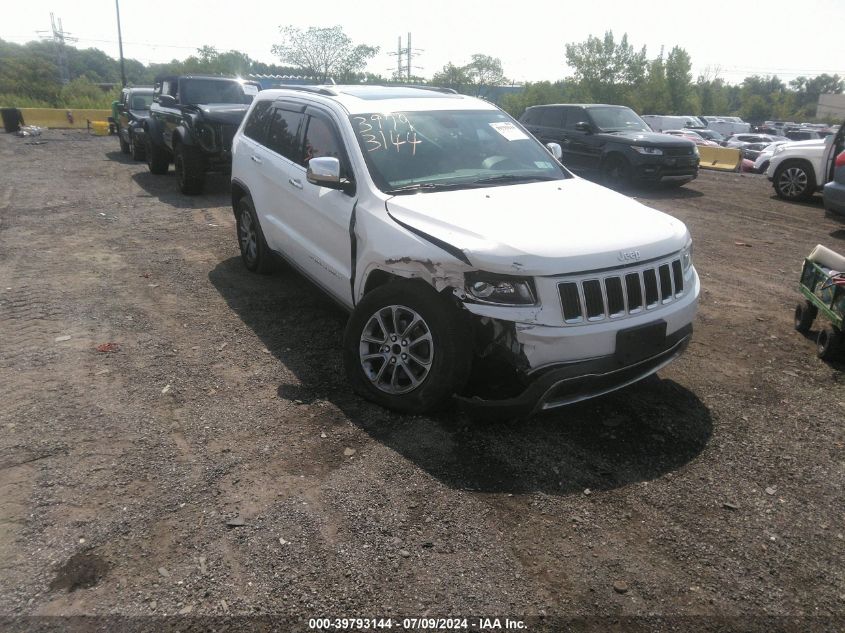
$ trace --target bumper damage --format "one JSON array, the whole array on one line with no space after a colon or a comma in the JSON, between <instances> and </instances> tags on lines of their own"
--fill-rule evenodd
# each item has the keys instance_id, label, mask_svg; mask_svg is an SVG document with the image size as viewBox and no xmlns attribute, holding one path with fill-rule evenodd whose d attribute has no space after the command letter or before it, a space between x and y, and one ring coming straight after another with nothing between
<instances>
[{"instance_id":1,"label":"bumper damage","mask_svg":"<svg viewBox=\"0 0 845 633\"><path fill-rule=\"evenodd\" d=\"M455 396L460 406L473 413L489 412L496 417L525 417L540 411L568 405L615 391L645 378L669 364L684 352L692 338L692 324L688 325L666 336L662 343L642 353L636 361L613 354L548 368L532 376L532 380L520 394L504 399L486 399L478 397Z\"/></svg>"}]
</instances>

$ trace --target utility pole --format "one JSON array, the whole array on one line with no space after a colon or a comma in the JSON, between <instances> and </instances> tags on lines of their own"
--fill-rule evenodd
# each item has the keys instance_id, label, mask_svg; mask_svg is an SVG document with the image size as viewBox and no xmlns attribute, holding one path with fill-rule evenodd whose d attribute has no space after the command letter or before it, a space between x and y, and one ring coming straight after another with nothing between
<instances>
[{"instance_id":1,"label":"utility pole","mask_svg":"<svg viewBox=\"0 0 845 633\"><path fill-rule=\"evenodd\" d=\"M398 38L397 51L394 53L390 53L391 56L395 55L397 58L396 70L394 72L394 80L405 81L410 83L414 70L421 70L421 67L412 65L414 54L422 51L418 49L413 49L411 43L412 35L409 31L407 35L407 42L405 47L402 46L402 39L400 35Z\"/></svg>"},{"instance_id":2,"label":"utility pole","mask_svg":"<svg viewBox=\"0 0 845 633\"><path fill-rule=\"evenodd\" d=\"M407 63L407 80L410 84L411 79L412 67L412 62L413 50L411 44L411 32L408 32L407 37L407 53L406 57Z\"/></svg>"},{"instance_id":3,"label":"utility pole","mask_svg":"<svg viewBox=\"0 0 845 633\"><path fill-rule=\"evenodd\" d=\"M115 0L117 20L120 63L121 77L122 87L125 87L127 83L126 79L124 58L122 42L122 36L119 6L119 0Z\"/></svg>"},{"instance_id":4,"label":"utility pole","mask_svg":"<svg viewBox=\"0 0 845 633\"><path fill-rule=\"evenodd\" d=\"M45 31L36 31L44 40L50 40L55 44L56 56L56 62L59 74L59 79L62 84L67 84L69 81L69 74L65 44L70 41L76 41L76 38L69 37L68 33L64 32L61 19L56 20L54 14L50 13L52 31L49 32Z\"/></svg>"}]
</instances>

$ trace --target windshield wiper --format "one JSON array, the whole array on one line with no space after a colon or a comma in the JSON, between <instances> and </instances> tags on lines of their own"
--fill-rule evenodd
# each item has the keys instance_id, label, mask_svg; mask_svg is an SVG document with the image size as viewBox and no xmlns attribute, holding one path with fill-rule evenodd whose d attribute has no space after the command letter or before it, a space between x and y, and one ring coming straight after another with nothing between
<instances>
[{"instance_id":1,"label":"windshield wiper","mask_svg":"<svg viewBox=\"0 0 845 633\"><path fill-rule=\"evenodd\" d=\"M398 195L406 193L411 193L421 191L427 192L458 188L464 188L472 185L472 183L415 183L406 185L385 191L385 193L392 195Z\"/></svg>"},{"instance_id":2,"label":"windshield wiper","mask_svg":"<svg viewBox=\"0 0 845 633\"><path fill-rule=\"evenodd\" d=\"M473 181L473 184L479 185L501 183L543 181L549 181L558 179L551 176L529 175L501 174L499 175L481 178Z\"/></svg>"}]
</instances>

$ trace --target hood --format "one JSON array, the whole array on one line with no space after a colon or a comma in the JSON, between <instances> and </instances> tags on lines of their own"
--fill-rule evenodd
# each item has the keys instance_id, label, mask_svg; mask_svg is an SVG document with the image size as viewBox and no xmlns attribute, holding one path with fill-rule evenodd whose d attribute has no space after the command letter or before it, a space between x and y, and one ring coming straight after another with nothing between
<instances>
[{"instance_id":1,"label":"hood","mask_svg":"<svg viewBox=\"0 0 845 633\"><path fill-rule=\"evenodd\" d=\"M609 141L616 141L623 139L638 145L649 145L667 147L687 147L692 144L692 141L671 135L653 132L637 131L622 131L618 132L603 132L596 134L599 138Z\"/></svg>"},{"instance_id":2,"label":"hood","mask_svg":"<svg viewBox=\"0 0 845 633\"><path fill-rule=\"evenodd\" d=\"M631 262L619 253L639 252L639 261L665 256L683 248L688 238L686 226L675 218L645 206L633 199L579 178L565 180L522 184L506 186L395 196L387 200L386 207L392 217L405 225L461 250L474 268L506 274L552 275L612 267Z\"/></svg>"},{"instance_id":3,"label":"hood","mask_svg":"<svg viewBox=\"0 0 845 633\"><path fill-rule=\"evenodd\" d=\"M206 104L194 106L202 113L204 120L210 122L233 125L235 126L239 125L249 107L249 104Z\"/></svg>"},{"instance_id":4,"label":"hood","mask_svg":"<svg viewBox=\"0 0 845 633\"><path fill-rule=\"evenodd\" d=\"M786 142L781 146L787 149L796 148L800 150L802 148L808 148L817 147L821 148L825 146L825 139L810 139L812 140L796 141L792 141ZM825 137L828 138L833 138L831 137Z\"/></svg>"}]
</instances>

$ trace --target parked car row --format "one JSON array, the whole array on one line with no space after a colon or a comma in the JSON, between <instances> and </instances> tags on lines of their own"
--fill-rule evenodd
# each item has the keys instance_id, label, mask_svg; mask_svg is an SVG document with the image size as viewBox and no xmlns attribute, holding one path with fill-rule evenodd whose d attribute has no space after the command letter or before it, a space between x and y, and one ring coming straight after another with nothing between
<instances>
[{"instance_id":1,"label":"parked car row","mask_svg":"<svg viewBox=\"0 0 845 633\"><path fill-rule=\"evenodd\" d=\"M342 357L349 383L362 396L388 408L417 413L429 411L456 397L467 407L513 416L561 406L612 391L649 376L678 357L690 342L700 285L692 260L692 243L686 225L629 197L575 176L572 171L603 177L614 185L635 178L681 185L697 176L698 158L695 144L688 139L653 133L629 108L581 104L528 109L523 125L489 102L433 87L303 86L253 92L244 82L223 78L173 77L157 81L150 113L141 126L149 170L160 174L174 161L180 189L194 195L206 170L231 168L231 197L241 258L248 271L268 272L280 256L351 313L343 338Z\"/></svg>"}]
</instances>

